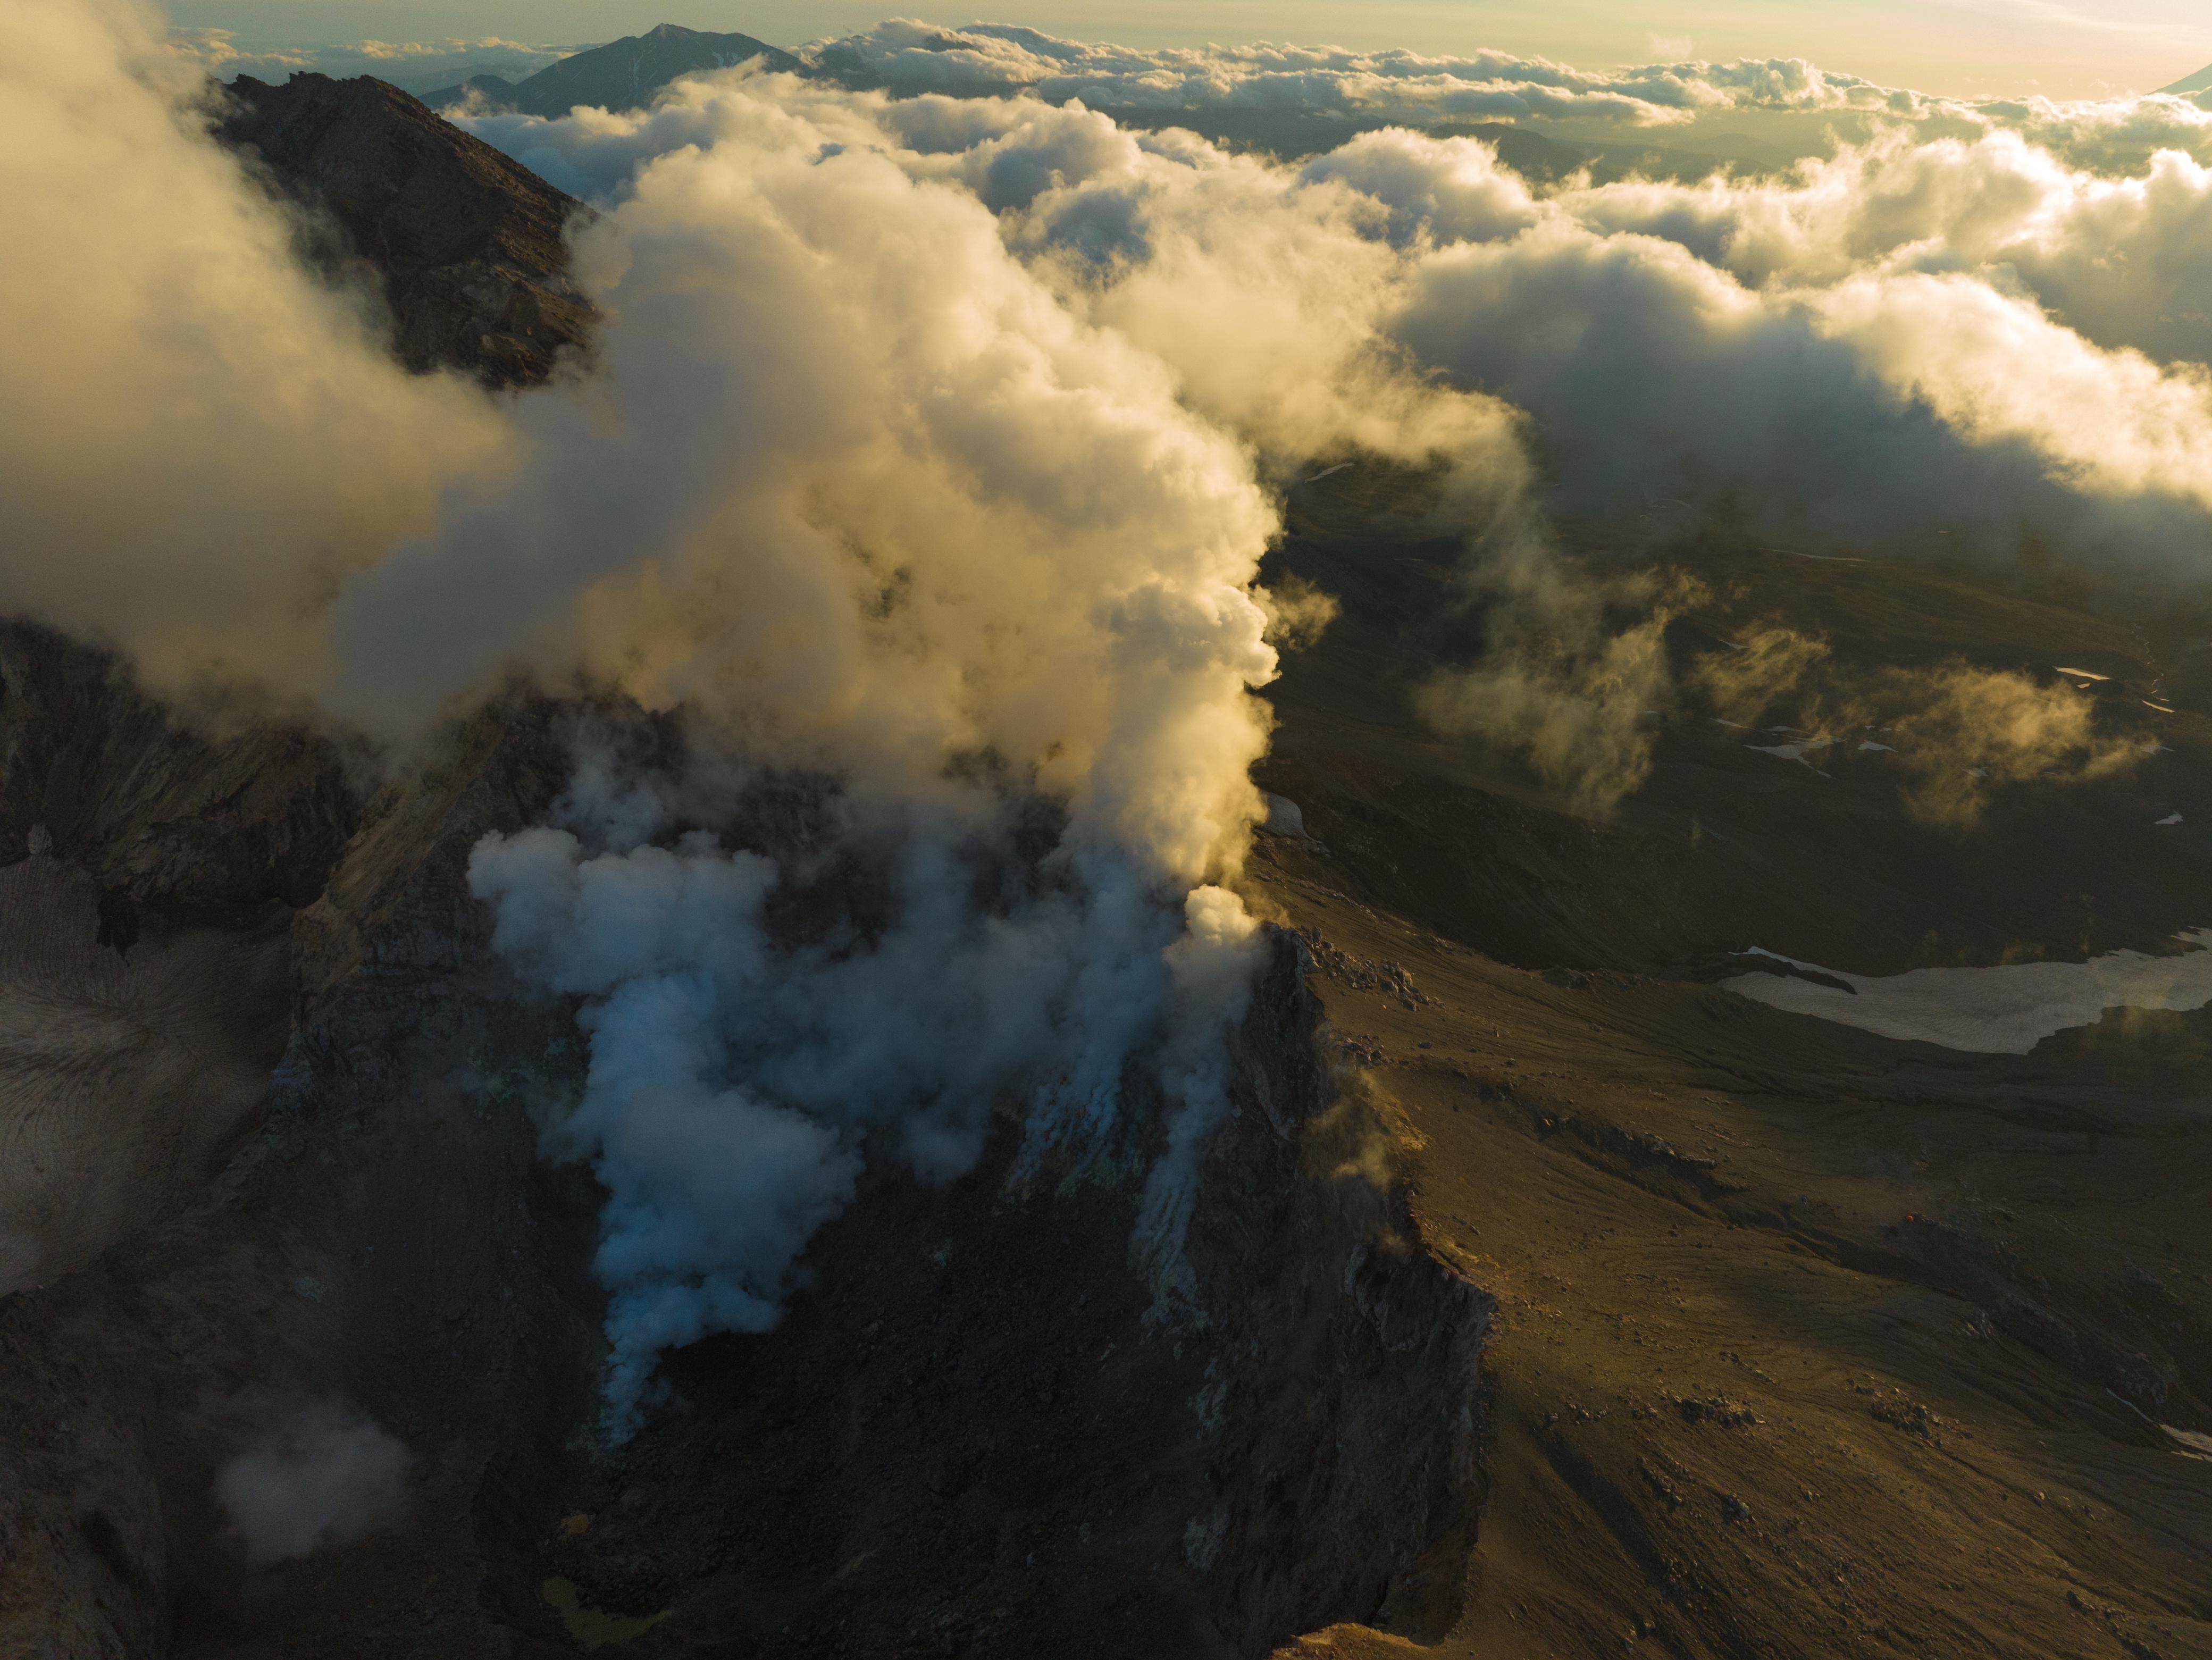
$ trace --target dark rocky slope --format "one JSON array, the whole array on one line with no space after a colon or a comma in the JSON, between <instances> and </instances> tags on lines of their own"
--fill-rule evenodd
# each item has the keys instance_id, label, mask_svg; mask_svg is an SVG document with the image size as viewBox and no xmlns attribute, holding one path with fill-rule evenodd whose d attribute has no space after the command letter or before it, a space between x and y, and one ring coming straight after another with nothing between
<instances>
[{"instance_id":1,"label":"dark rocky slope","mask_svg":"<svg viewBox=\"0 0 2212 1660\"><path fill-rule=\"evenodd\" d=\"M583 348L594 313L570 278L563 230L582 206L513 161L440 118L421 101L380 81L296 74L280 87L243 77L232 83L218 135L265 167L276 191L310 210L313 253L328 268L357 258L372 269L392 313L395 351L411 369L461 367L496 388L544 381L563 356Z\"/></svg>"},{"instance_id":2,"label":"dark rocky slope","mask_svg":"<svg viewBox=\"0 0 2212 1660\"><path fill-rule=\"evenodd\" d=\"M1362 1171L1371 1120L1338 1107L1316 1047L1316 1011L1285 937L1240 1040L1237 1119L1207 1162L1191 1248L1202 1315L1162 1323L1125 1260L1141 1169L1067 1195L1009 1189L1003 1163L943 1192L886 1177L809 1251L810 1290L776 1335L704 1344L674 1364L678 1401L618 1453L592 1443L601 1310L588 1270L599 1195L586 1173L538 1156L534 1115L579 1087L584 1058L568 1003L521 988L495 961L464 872L477 838L539 818L566 778L554 708L511 702L471 721L437 763L376 796L322 895L292 925L294 1033L265 1122L228 1167L173 1218L118 1243L88 1269L0 1302L0 1397L9 1404L0 1653L478 1655L569 1652L574 1608L664 1617L632 1651L790 1652L908 1653L918 1629L973 1654L1250 1655L1333 1617L1448 1620L1475 1493L1476 1366L1488 1302L1417 1246L1401 1203ZM286 1409L335 1400L363 1411L408 1448L410 1511L402 1528L273 1568L249 1565L212 1500L216 1471ZM1139 1151L1158 1128L1139 1107L1128 1133Z\"/></svg>"},{"instance_id":3,"label":"dark rocky slope","mask_svg":"<svg viewBox=\"0 0 2212 1660\"><path fill-rule=\"evenodd\" d=\"M0 863L22 860L42 828L52 854L98 880L104 941L128 948L143 927L252 927L279 909L305 907L319 894L358 824L360 806L349 772L362 758L303 724L204 709L188 720L143 691L114 657L31 623L0 621Z\"/></svg>"}]
</instances>

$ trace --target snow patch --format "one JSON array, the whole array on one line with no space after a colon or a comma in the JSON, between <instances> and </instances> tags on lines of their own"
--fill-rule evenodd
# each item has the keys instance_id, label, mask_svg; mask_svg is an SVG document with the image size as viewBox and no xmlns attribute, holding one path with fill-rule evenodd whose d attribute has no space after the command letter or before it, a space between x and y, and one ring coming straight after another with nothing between
<instances>
[{"instance_id":1,"label":"snow patch","mask_svg":"<svg viewBox=\"0 0 2212 1660\"><path fill-rule=\"evenodd\" d=\"M1834 741L1826 734L1798 741L1772 745L1747 745L1746 748L1812 768L1812 763L1806 758L1808 753L1826 749Z\"/></svg>"},{"instance_id":2,"label":"snow patch","mask_svg":"<svg viewBox=\"0 0 2212 1660\"><path fill-rule=\"evenodd\" d=\"M1857 976L1756 948L1743 954L1768 958L1826 977L1836 985L1760 972L1721 981L1723 988L1771 1006L1842 1024L1900 1040L1925 1042L1966 1052L2024 1055L2059 1031L2092 1025L2114 1007L2191 1012L2212 1000L2212 928L2178 934L2191 949L2171 957L2123 949L2082 963L2040 962L1978 968L1926 968L1888 976Z\"/></svg>"}]
</instances>

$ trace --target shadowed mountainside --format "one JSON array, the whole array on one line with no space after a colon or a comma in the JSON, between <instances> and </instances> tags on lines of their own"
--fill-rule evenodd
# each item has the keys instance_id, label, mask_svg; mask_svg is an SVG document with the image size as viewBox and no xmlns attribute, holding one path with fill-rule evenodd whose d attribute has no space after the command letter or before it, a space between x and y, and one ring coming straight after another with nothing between
<instances>
[{"instance_id":1,"label":"shadowed mountainside","mask_svg":"<svg viewBox=\"0 0 2212 1660\"><path fill-rule=\"evenodd\" d=\"M232 83L219 137L264 167L277 192L307 210L311 254L328 270L364 261L378 280L392 319L394 350L412 370L459 367L495 388L543 382L564 355L584 348L594 313L570 278L563 230L582 206L498 151L461 131L400 89L368 77L343 82L304 72L276 87L245 76Z\"/></svg>"}]
</instances>

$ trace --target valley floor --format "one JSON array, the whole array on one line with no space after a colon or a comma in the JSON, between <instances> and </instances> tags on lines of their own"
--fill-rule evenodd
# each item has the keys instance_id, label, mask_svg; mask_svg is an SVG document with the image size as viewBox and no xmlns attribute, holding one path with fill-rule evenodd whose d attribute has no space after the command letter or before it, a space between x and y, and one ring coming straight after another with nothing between
<instances>
[{"instance_id":1,"label":"valley floor","mask_svg":"<svg viewBox=\"0 0 2212 1660\"><path fill-rule=\"evenodd\" d=\"M2165 1347L2199 1377L2212 1293L2198 1250L2212 1170L2195 1069L2122 1057L2118 1020L2016 1062L1899 1043L1759 1006L1706 985L1506 967L1346 894L1358 881L1319 843L1267 837L1251 883L1307 941L1343 1074L1392 1124L1428 1248L1499 1299L1486 1363L1492 1428L1482 1526L1450 1633L1430 1650L1364 1628L1336 1627L1283 1651L1306 1657L1434 1654L1502 1660L1650 1651L1678 1656L2212 1656L2212 1462L2109 1388ZM2174 1044L2202 1048L2202 1017L2159 1016ZM1422 1610L1386 1608L1380 1624L1416 1630Z\"/></svg>"}]
</instances>

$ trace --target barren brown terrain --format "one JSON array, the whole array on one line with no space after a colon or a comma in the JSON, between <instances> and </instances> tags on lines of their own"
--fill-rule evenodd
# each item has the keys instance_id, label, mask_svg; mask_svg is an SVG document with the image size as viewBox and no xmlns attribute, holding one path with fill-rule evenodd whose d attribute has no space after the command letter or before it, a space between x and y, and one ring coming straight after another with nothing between
<instances>
[{"instance_id":1,"label":"barren brown terrain","mask_svg":"<svg viewBox=\"0 0 2212 1660\"><path fill-rule=\"evenodd\" d=\"M1297 1654L1603 1655L2179 1656L2212 1653L2212 1015L2118 1010L2014 1057L1902 1042L1765 1006L1707 982L1752 966L1751 946L1857 972L2069 958L2136 942L2153 949L2200 914L2206 845L2193 830L2209 723L2143 623L2057 598L2033 574L1934 570L1905 562L1810 565L1713 541L1675 551L1721 597L1675 626L1685 654L1756 618L1820 628L1842 654L1887 664L1962 654L2006 668L2095 656L2116 724L2155 723L2162 753L2112 783L2021 787L1970 829L1916 824L1874 760L1844 753L1823 769L1768 756L1694 708L1667 712L1652 776L1608 819L1559 812L1505 759L1437 742L1391 708L1391 692L1448 652L1467 615L1406 597L1449 594L1449 578L1352 492L1307 504L1282 559L1346 595L1346 615L1275 693L1282 726L1262 778L1301 805L1307 836L1263 836L1252 881L1307 945L1343 1085L1383 1115L1427 1249L1499 1299L1483 1364L1488 1414L1480 1526L1448 1634L1430 1644L1346 1627L1305 1639ZM2191 808L2180 827L2156 825L2171 796Z\"/></svg>"},{"instance_id":2,"label":"barren brown terrain","mask_svg":"<svg viewBox=\"0 0 2212 1660\"><path fill-rule=\"evenodd\" d=\"M2003 1076L1686 985L1595 977L1566 987L1449 946L1334 888L1327 860L1278 848L1262 869L1323 964L1322 998L1352 1079L1394 1124L1426 1245L1500 1300L1485 1361L1491 1427L1480 1535L1467 1569L1467 1606L1436 1653L1474 1656L1597 1655L1638 1645L1674 1655L2193 1655L2211 1652L2212 1460L2106 1386L2099 1341L2174 1345L2184 1376L2199 1377L2212 1294L2197 1252L2208 1176L2197 1113L2166 1065L2135 1066L2136 1101L2119 1105L2111 1046L2089 1043L2038 1078L2023 1066ZM1403 1642L1337 1631L1297 1652L1405 1652ZM1374 965L1398 964L1422 999L1413 1009ZM2202 1404L2182 1385L2166 1414L2200 1426Z\"/></svg>"}]
</instances>

